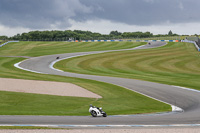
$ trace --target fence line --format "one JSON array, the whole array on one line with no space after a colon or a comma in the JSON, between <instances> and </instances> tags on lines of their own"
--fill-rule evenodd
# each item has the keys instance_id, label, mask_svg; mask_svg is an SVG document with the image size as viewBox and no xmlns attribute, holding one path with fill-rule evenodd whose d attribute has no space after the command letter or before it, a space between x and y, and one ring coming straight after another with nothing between
<instances>
[{"instance_id":1,"label":"fence line","mask_svg":"<svg viewBox=\"0 0 200 133\"><path fill-rule=\"evenodd\" d=\"M195 41L191 41L186 39L187 40L182 40L182 42L184 42L193 43L199 52L200 50L200 49L196 42Z\"/></svg>"},{"instance_id":2,"label":"fence line","mask_svg":"<svg viewBox=\"0 0 200 133\"><path fill-rule=\"evenodd\" d=\"M72 40L67 42L119 42L123 41L132 42L150 42L161 41L165 42L163 41L170 42L179 42L179 40L124 40L121 39L117 40L84 40L78 41L80 40Z\"/></svg>"},{"instance_id":3,"label":"fence line","mask_svg":"<svg viewBox=\"0 0 200 133\"><path fill-rule=\"evenodd\" d=\"M7 42L6 42L0 45L0 47L2 47L7 44L13 42L20 42L18 41L9 41Z\"/></svg>"}]
</instances>

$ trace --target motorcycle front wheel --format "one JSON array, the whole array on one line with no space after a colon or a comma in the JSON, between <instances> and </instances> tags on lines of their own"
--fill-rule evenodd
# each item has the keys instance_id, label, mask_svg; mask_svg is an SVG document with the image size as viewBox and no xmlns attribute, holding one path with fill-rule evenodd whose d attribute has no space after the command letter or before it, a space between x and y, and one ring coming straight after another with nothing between
<instances>
[{"instance_id":1,"label":"motorcycle front wheel","mask_svg":"<svg viewBox=\"0 0 200 133\"><path fill-rule=\"evenodd\" d=\"M94 117L97 117L97 113L95 111L91 111L91 115Z\"/></svg>"}]
</instances>

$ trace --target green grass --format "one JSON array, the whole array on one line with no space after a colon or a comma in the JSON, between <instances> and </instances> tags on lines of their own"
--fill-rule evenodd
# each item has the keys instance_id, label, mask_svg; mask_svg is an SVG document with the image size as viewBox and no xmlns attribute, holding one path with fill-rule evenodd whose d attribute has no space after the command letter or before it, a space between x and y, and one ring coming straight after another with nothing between
<instances>
[{"instance_id":1,"label":"green grass","mask_svg":"<svg viewBox=\"0 0 200 133\"><path fill-rule=\"evenodd\" d=\"M76 42L78 43L70 42L19 42L17 43L10 43L0 49L0 56L32 56L30 57L38 56L55 54L68 53L80 52L93 51L112 50L118 49L122 49L131 48L145 44L145 42L139 42L135 43L129 42Z\"/></svg>"},{"instance_id":2,"label":"green grass","mask_svg":"<svg viewBox=\"0 0 200 133\"><path fill-rule=\"evenodd\" d=\"M3 129L55 129L59 131L59 129L63 129L67 130L69 129L63 128L57 128L45 127L31 126L0 126L0 130Z\"/></svg>"},{"instance_id":3,"label":"green grass","mask_svg":"<svg viewBox=\"0 0 200 133\"><path fill-rule=\"evenodd\" d=\"M167 84L182 86L196 89L200 90L200 81L199 83L200 75L200 53L196 49L193 44L188 43L184 43L178 42L179 43L170 42L169 44L163 47L153 49L128 51L107 53L95 55L91 55L80 57L73 58L61 61L55 64L55 67L62 70L71 72L98 75L112 76L119 77L137 79L150 81L162 83Z\"/></svg>"},{"instance_id":4,"label":"green grass","mask_svg":"<svg viewBox=\"0 0 200 133\"><path fill-rule=\"evenodd\" d=\"M46 95L23 93L12 92L0 91L0 115L78 115L76 116L85 115L90 115L88 111L90 103L96 106L102 106L105 111L110 115L125 114L149 113L156 112L170 111L171 107L170 106L155 100L148 98L136 93L118 86L113 85L106 83L83 79L51 75L40 74L24 71L14 67L15 66L12 65L25 59L24 58L10 57L0 57L0 77L7 78L27 79L32 80L56 81L59 82L67 82L76 84L89 90L102 96L102 99L72 97L58 96ZM61 45L68 45L64 43L64 42L60 44L60 42L49 44L44 44L50 47L44 46L43 42L24 42L20 42L18 43L11 43L3 47L0 51L0 56L37 56L41 55L61 53L66 51L70 52L87 50L92 49L100 50L97 48L99 47L104 50L108 49L112 49L108 42L108 44L102 44L105 46L96 46L96 44L86 44L87 48L83 48L84 46L76 46L80 43L67 44L73 48L68 48L64 49L59 47ZM142 44L140 43L129 44L132 46L125 43L118 46L118 48L121 48L121 45L125 47L132 47L137 46ZM38 49L39 51L32 52L30 51L34 49ZM117 48L118 43L116 45L114 44ZM58 47L53 46L58 45ZM80 49L78 51L77 47Z\"/></svg>"},{"instance_id":5,"label":"green grass","mask_svg":"<svg viewBox=\"0 0 200 133\"><path fill-rule=\"evenodd\" d=\"M123 39L126 40L182 40L186 38L188 36L165 36L163 37L156 37L142 38L137 38Z\"/></svg>"}]
</instances>

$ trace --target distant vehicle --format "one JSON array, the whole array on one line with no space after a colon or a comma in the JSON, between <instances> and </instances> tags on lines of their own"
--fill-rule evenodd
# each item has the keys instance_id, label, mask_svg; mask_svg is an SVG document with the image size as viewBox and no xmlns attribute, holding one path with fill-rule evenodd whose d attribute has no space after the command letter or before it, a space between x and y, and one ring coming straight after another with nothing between
<instances>
[{"instance_id":1,"label":"distant vehicle","mask_svg":"<svg viewBox=\"0 0 200 133\"><path fill-rule=\"evenodd\" d=\"M149 45L152 45L150 44L152 43L148 42Z\"/></svg>"},{"instance_id":2,"label":"distant vehicle","mask_svg":"<svg viewBox=\"0 0 200 133\"><path fill-rule=\"evenodd\" d=\"M55 58L57 59L61 58L59 57L59 56Z\"/></svg>"},{"instance_id":3,"label":"distant vehicle","mask_svg":"<svg viewBox=\"0 0 200 133\"><path fill-rule=\"evenodd\" d=\"M101 117L99 116L107 117L107 116L106 112L103 111L101 106L100 108L90 105L89 111L93 117Z\"/></svg>"}]
</instances>

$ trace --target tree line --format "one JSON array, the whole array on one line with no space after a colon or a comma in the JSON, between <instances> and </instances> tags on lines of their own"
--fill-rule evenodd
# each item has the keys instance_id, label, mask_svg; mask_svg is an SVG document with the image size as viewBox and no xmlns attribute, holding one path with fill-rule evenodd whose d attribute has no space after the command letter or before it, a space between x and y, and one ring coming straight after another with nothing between
<instances>
[{"instance_id":1,"label":"tree line","mask_svg":"<svg viewBox=\"0 0 200 133\"><path fill-rule=\"evenodd\" d=\"M27 33L18 34L11 37L4 36L0 36L0 40L11 40L30 41L59 41L78 40L98 40L119 39L138 38L145 38L154 37L173 36L178 36L177 34L173 34L171 30L170 30L168 34L162 35L153 35L153 33L147 32L124 32L112 31L108 34L102 34L89 31L75 30L74 31L70 30L61 31L55 30L51 30L53 31L31 31Z\"/></svg>"}]
</instances>

